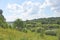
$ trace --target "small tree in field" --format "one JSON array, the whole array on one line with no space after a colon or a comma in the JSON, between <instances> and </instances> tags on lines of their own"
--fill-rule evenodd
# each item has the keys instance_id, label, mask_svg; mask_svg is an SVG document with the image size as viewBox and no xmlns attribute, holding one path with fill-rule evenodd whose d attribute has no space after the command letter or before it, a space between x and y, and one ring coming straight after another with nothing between
<instances>
[{"instance_id":1,"label":"small tree in field","mask_svg":"<svg viewBox=\"0 0 60 40\"><path fill-rule=\"evenodd\" d=\"M16 28L20 30L23 28L23 21L20 19L16 19L13 24L14 26L14 28Z\"/></svg>"}]
</instances>

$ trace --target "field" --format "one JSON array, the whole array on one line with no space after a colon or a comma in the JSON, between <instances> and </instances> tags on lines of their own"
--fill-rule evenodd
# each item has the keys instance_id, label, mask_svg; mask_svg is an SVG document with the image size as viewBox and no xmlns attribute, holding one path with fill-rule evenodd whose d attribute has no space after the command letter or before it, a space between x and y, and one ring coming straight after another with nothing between
<instances>
[{"instance_id":1,"label":"field","mask_svg":"<svg viewBox=\"0 0 60 40\"><path fill-rule=\"evenodd\" d=\"M40 36L40 33L31 32L29 31L26 33L18 31L14 29L8 29L10 28L6 29L0 28L0 40L58 40L57 37L58 36L50 36L46 35L43 37Z\"/></svg>"}]
</instances>

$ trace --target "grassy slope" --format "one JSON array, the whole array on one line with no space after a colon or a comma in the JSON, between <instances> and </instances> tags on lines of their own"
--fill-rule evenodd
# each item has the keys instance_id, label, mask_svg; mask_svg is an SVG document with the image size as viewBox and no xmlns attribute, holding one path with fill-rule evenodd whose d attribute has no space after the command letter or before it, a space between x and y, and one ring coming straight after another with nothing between
<instances>
[{"instance_id":1,"label":"grassy slope","mask_svg":"<svg viewBox=\"0 0 60 40\"><path fill-rule=\"evenodd\" d=\"M42 38L39 36L41 35L36 33L30 32L26 33L15 30L11 29L6 29L0 28L0 40L57 40L57 37L53 36L46 36L46 34L44 38Z\"/></svg>"}]
</instances>

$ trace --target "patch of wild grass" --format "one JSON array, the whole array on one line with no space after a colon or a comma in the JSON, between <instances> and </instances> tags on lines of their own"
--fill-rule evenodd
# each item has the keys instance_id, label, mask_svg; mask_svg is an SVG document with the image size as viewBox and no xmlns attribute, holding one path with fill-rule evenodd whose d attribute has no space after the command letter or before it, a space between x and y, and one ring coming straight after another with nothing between
<instances>
[{"instance_id":1,"label":"patch of wild grass","mask_svg":"<svg viewBox=\"0 0 60 40\"><path fill-rule=\"evenodd\" d=\"M10 28L6 29L0 28L0 40L57 40L57 37L55 36L50 36L44 35L44 38L41 38L40 33L37 33L29 31L26 33L18 31L13 29L8 29Z\"/></svg>"}]
</instances>

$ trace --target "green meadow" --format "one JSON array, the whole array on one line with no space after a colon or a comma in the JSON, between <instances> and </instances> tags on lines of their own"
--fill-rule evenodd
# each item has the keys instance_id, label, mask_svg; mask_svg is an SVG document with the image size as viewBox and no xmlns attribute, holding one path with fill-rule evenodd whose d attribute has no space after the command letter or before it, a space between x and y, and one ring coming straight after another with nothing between
<instances>
[{"instance_id":1,"label":"green meadow","mask_svg":"<svg viewBox=\"0 0 60 40\"><path fill-rule=\"evenodd\" d=\"M26 33L18 31L14 29L15 30L11 29L8 29L10 28L6 29L0 28L0 40L58 40L57 36L54 36L44 35L44 37L42 37L41 38L40 33L30 32L32 31L30 31Z\"/></svg>"}]
</instances>

